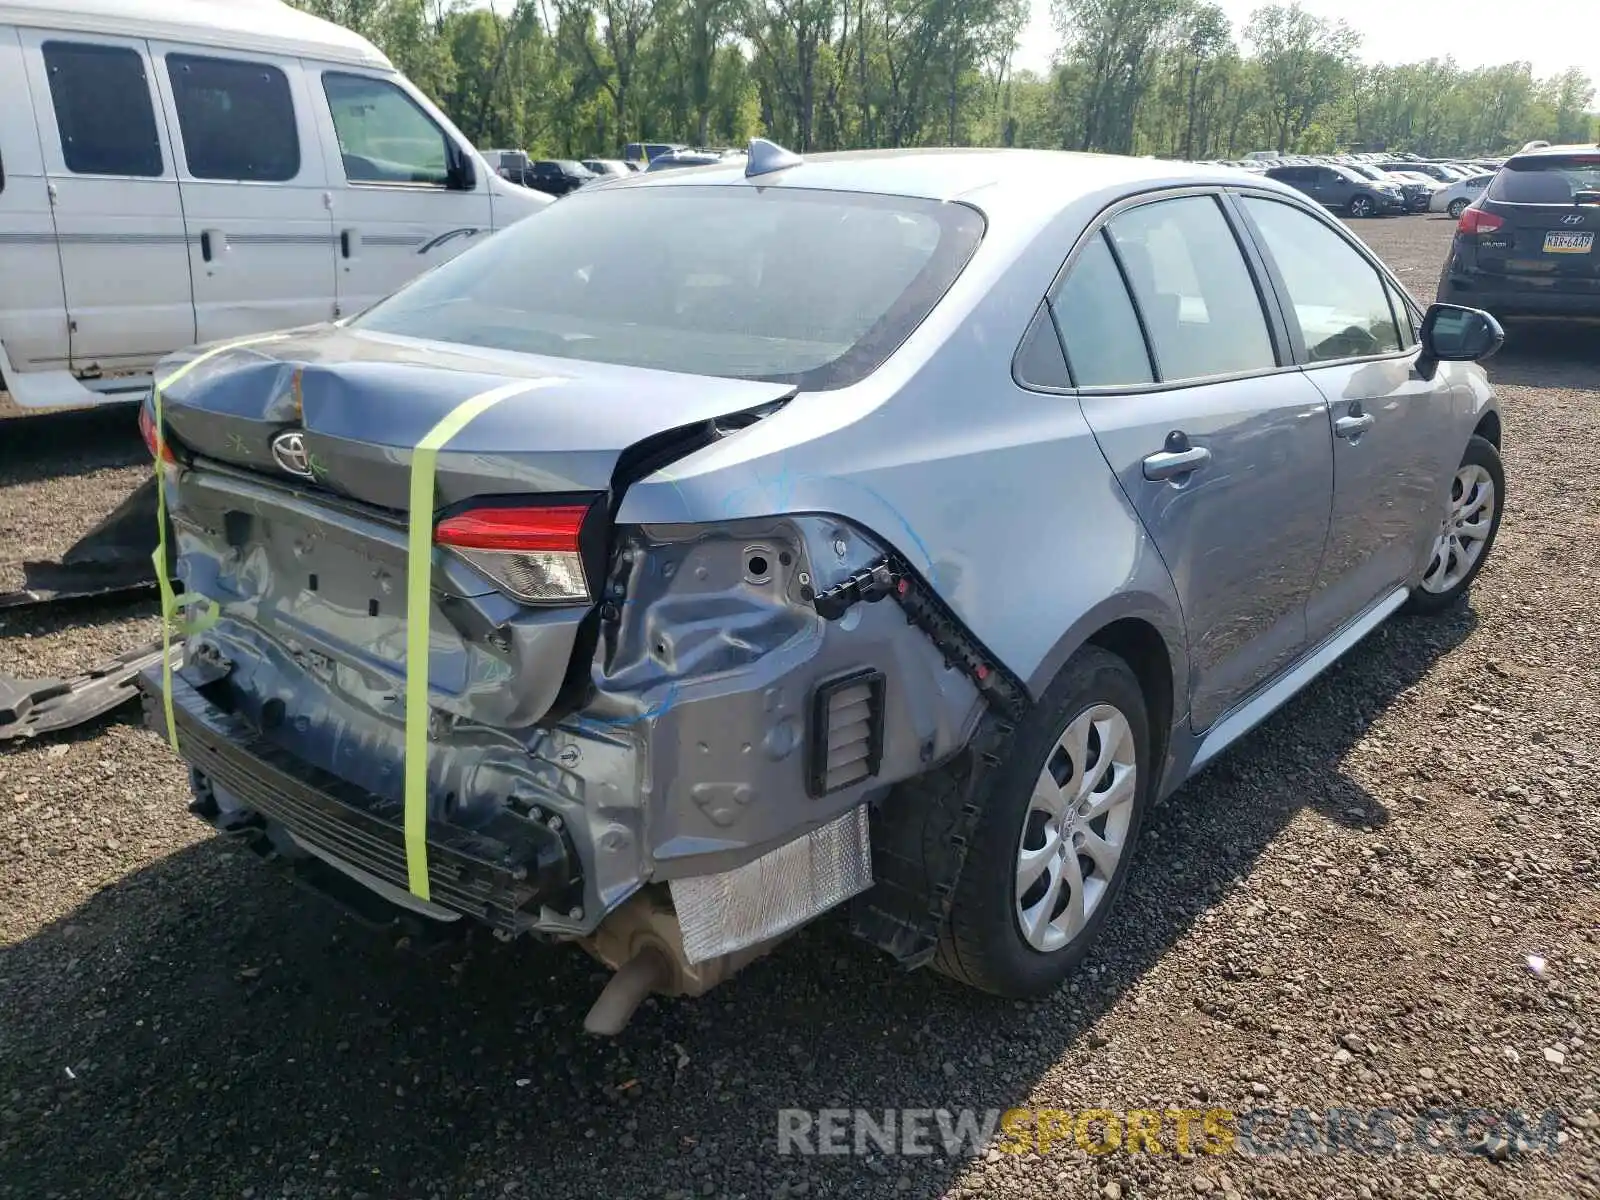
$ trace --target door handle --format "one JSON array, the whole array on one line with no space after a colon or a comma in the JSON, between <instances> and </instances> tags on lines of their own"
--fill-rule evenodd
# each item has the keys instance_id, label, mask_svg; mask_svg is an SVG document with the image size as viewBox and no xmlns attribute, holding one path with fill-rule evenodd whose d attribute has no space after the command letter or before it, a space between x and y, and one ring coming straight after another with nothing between
<instances>
[{"instance_id":1,"label":"door handle","mask_svg":"<svg viewBox=\"0 0 1600 1200\"><path fill-rule=\"evenodd\" d=\"M212 262L218 254L226 253L228 249L227 239L223 232L215 230L206 230L201 233L200 241L202 257L205 262Z\"/></svg>"},{"instance_id":2,"label":"door handle","mask_svg":"<svg viewBox=\"0 0 1600 1200\"><path fill-rule=\"evenodd\" d=\"M343 258L347 259L351 258L352 244L351 231L347 229L341 231L340 238L341 253Z\"/></svg>"},{"instance_id":3,"label":"door handle","mask_svg":"<svg viewBox=\"0 0 1600 1200\"><path fill-rule=\"evenodd\" d=\"M1186 434L1181 431L1173 430L1167 437L1164 450L1145 457L1142 463L1144 477L1151 481L1163 481L1187 474L1211 461L1211 450L1202 446L1192 446Z\"/></svg>"},{"instance_id":4,"label":"door handle","mask_svg":"<svg viewBox=\"0 0 1600 1200\"><path fill-rule=\"evenodd\" d=\"M1352 406L1351 414L1334 421L1334 430L1337 437L1349 439L1355 439L1376 424L1373 415L1360 412L1359 406Z\"/></svg>"}]
</instances>

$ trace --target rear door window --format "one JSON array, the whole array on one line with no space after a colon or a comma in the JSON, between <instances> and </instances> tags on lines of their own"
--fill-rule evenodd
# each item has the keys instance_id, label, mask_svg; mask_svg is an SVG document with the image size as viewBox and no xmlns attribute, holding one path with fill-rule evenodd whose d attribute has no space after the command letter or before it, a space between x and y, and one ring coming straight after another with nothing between
<instances>
[{"instance_id":1,"label":"rear door window","mask_svg":"<svg viewBox=\"0 0 1600 1200\"><path fill-rule=\"evenodd\" d=\"M1504 203L1572 205L1580 192L1598 193L1590 201L1600 201L1600 153L1575 155L1546 155L1511 161L1495 176L1488 193L1488 200Z\"/></svg>"},{"instance_id":2,"label":"rear door window","mask_svg":"<svg viewBox=\"0 0 1600 1200\"><path fill-rule=\"evenodd\" d=\"M1068 275L1051 301L1051 310L1067 357L1073 383L1080 387L1119 386L1153 383L1154 375L1141 326L1120 271L1102 232L1083 246Z\"/></svg>"},{"instance_id":3,"label":"rear door window","mask_svg":"<svg viewBox=\"0 0 1600 1200\"><path fill-rule=\"evenodd\" d=\"M42 48L65 164L75 174L158 178L164 174L164 163L143 56L128 47L50 40Z\"/></svg>"},{"instance_id":4,"label":"rear door window","mask_svg":"<svg viewBox=\"0 0 1600 1200\"><path fill-rule=\"evenodd\" d=\"M300 148L289 84L284 72L272 65L173 53L165 56L189 174L196 179L283 182L298 176L300 169Z\"/></svg>"},{"instance_id":5,"label":"rear door window","mask_svg":"<svg viewBox=\"0 0 1600 1200\"><path fill-rule=\"evenodd\" d=\"M1347 241L1321 221L1287 204L1255 196L1242 200L1286 286L1291 314L1300 327L1309 361L1316 362L1375 356L1399 351L1402 343L1385 283L1378 270Z\"/></svg>"},{"instance_id":6,"label":"rear door window","mask_svg":"<svg viewBox=\"0 0 1600 1200\"><path fill-rule=\"evenodd\" d=\"M1214 197L1195 196L1143 204L1116 217L1107 225L1110 239L1128 279L1153 352L1158 378L1167 382L1268 370L1278 365L1261 300L1238 244Z\"/></svg>"},{"instance_id":7,"label":"rear door window","mask_svg":"<svg viewBox=\"0 0 1600 1200\"><path fill-rule=\"evenodd\" d=\"M1392 283L1385 279L1384 283L1398 326L1402 348L1409 348L1416 343L1418 332L1417 324L1411 308L1402 292Z\"/></svg>"}]
</instances>

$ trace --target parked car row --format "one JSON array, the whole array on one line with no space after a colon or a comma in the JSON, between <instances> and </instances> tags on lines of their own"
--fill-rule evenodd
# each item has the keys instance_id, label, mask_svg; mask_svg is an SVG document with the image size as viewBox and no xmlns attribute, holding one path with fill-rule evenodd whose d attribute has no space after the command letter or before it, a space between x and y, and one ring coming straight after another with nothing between
<instances>
[{"instance_id":1,"label":"parked car row","mask_svg":"<svg viewBox=\"0 0 1600 1200\"><path fill-rule=\"evenodd\" d=\"M550 160L532 160L523 150L484 150L485 156L501 177L528 188L556 197L563 196L599 179L625 176L643 171L658 171L719 164L745 152L737 150L693 148L662 143L630 143L624 150L625 157L620 159Z\"/></svg>"},{"instance_id":2,"label":"parked car row","mask_svg":"<svg viewBox=\"0 0 1600 1200\"><path fill-rule=\"evenodd\" d=\"M1262 152L1244 160L1212 160L1205 164L1233 166L1285 182L1334 210L1353 217L1434 211L1456 216L1486 184L1501 160L1431 161L1410 154L1274 155ZM1441 200L1444 191L1452 194Z\"/></svg>"}]
</instances>

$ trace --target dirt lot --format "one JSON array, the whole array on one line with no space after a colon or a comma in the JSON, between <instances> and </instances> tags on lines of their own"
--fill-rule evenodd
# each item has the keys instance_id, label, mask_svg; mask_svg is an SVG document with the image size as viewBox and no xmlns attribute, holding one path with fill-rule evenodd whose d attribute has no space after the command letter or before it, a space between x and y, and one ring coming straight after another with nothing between
<instances>
[{"instance_id":1,"label":"dirt lot","mask_svg":"<svg viewBox=\"0 0 1600 1200\"><path fill-rule=\"evenodd\" d=\"M0 750L0 1197L654 1197L947 1196L1600 1197L1600 824L1594 768L1600 763L1600 484L1590 462L1600 441L1600 351L1570 339L1512 347L1490 366L1505 402L1510 504L1497 549L1468 609L1441 621L1396 620L1155 815L1113 934L1070 990L1037 1007L987 1001L922 972L907 978L827 921L700 1002L653 1002L618 1042L585 1041L578 1023L603 978L580 953L485 943L424 959L378 941L210 836L186 813L183 771L130 712L50 743ZM1155 1153L1088 1155L1067 1142L1045 1156L803 1158L778 1154L778 1109L904 1107L1266 1110L1250 1141L1275 1153L1187 1154ZM143 475L131 416L96 414L0 423L0 559L53 555ZM0 672L61 674L154 633L151 604L0 623ZM1405 1139L1431 1109L1559 1112L1559 1124L1500 1162L1465 1148L1484 1130L1483 1112L1434 1154ZM1420 216L1358 225L1419 297L1429 298L1452 225ZM1316 1153L1328 1108L1393 1110L1399 1151ZM1309 1113L1298 1141L1284 1132L1294 1109Z\"/></svg>"}]
</instances>

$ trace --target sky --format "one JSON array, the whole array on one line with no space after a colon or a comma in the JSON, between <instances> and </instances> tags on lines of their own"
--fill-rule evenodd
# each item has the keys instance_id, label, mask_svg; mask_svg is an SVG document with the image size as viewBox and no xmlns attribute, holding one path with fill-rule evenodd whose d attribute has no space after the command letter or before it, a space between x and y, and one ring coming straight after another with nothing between
<instances>
[{"instance_id":1,"label":"sky","mask_svg":"<svg viewBox=\"0 0 1600 1200\"><path fill-rule=\"evenodd\" d=\"M1369 63L1397 63L1453 55L1463 67L1477 67L1527 59L1538 77L1557 74L1570 66L1583 67L1600 85L1600 63L1596 63L1596 48L1600 46L1600 5L1591 0L1516 0L1514 5L1461 3L1456 0L1301 0L1305 10L1328 19L1341 18L1363 35L1362 57ZM1060 42L1051 22L1049 0L1032 0L1032 18L1022 38L1015 66L1043 72ZM1252 11L1267 0L1217 0L1233 22L1237 37Z\"/></svg>"}]
</instances>

